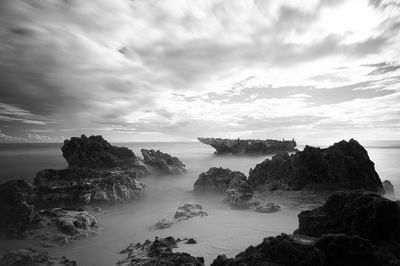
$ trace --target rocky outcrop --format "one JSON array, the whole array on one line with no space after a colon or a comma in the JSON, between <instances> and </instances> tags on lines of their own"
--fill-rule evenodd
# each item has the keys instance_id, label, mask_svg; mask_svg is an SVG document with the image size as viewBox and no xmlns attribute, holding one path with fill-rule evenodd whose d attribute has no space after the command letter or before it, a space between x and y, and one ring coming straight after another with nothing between
<instances>
[{"instance_id":1,"label":"rocky outcrop","mask_svg":"<svg viewBox=\"0 0 400 266\"><path fill-rule=\"evenodd\" d=\"M154 169L156 173L161 174L174 174L172 175L181 174L186 173L185 166L178 158L162 152L158 150L156 151L154 150L140 149L144 159L144 163L150 166Z\"/></svg>"},{"instance_id":2,"label":"rocky outcrop","mask_svg":"<svg viewBox=\"0 0 400 266\"><path fill-rule=\"evenodd\" d=\"M19 237L29 222L34 208L32 204L35 200L36 194L35 187L23 180L11 180L0 185L0 232L10 237Z\"/></svg>"},{"instance_id":3,"label":"rocky outcrop","mask_svg":"<svg viewBox=\"0 0 400 266\"><path fill-rule=\"evenodd\" d=\"M271 159L267 159L250 170L249 178L249 182L252 187L258 190L299 190L306 189L319 191L326 190L348 190L361 189L376 192L382 192L383 188L380 180L373 163L370 159L366 150L356 140L352 139L349 141L343 141L336 143L328 148L324 149L307 146L303 150L291 155L287 153L283 153L276 155Z\"/></svg>"},{"instance_id":4,"label":"rocky outcrop","mask_svg":"<svg viewBox=\"0 0 400 266\"><path fill-rule=\"evenodd\" d=\"M0 259L0 265L5 266L46 266L50 265L61 266L78 266L77 262L68 259L64 257L58 258L49 256L47 252L39 251L32 249L18 249L18 250L6 252Z\"/></svg>"},{"instance_id":5,"label":"rocky outcrop","mask_svg":"<svg viewBox=\"0 0 400 266\"><path fill-rule=\"evenodd\" d=\"M281 210L281 209L280 205L272 202L270 203L264 204L260 204L255 207L254 210L255 212L266 213L271 213L276 212Z\"/></svg>"},{"instance_id":6,"label":"rocky outcrop","mask_svg":"<svg viewBox=\"0 0 400 266\"><path fill-rule=\"evenodd\" d=\"M394 187L392 183L388 180L386 180L382 182L383 187L385 194L394 194Z\"/></svg>"},{"instance_id":7,"label":"rocky outcrop","mask_svg":"<svg viewBox=\"0 0 400 266\"><path fill-rule=\"evenodd\" d=\"M225 193L229 187L231 182L233 182L232 186L237 183L241 180L246 181L246 176L242 173L238 171L231 171L230 169L226 169L222 168L212 167L206 173L201 173L197 179L194 184L194 192L206 192Z\"/></svg>"},{"instance_id":8,"label":"rocky outcrop","mask_svg":"<svg viewBox=\"0 0 400 266\"><path fill-rule=\"evenodd\" d=\"M226 201L232 206L238 208L248 208L250 207L252 203L253 193L253 189L248 183L246 179L233 179L230 183L228 188L226 191L225 201Z\"/></svg>"},{"instance_id":9,"label":"rocky outcrop","mask_svg":"<svg viewBox=\"0 0 400 266\"><path fill-rule=\"evenodd\" d=\"M167 228L171 226L175 223L195 217L201 217L206 216L209 214L207 212L203 210L202 206L199 204L192 204L186 203L178 208L173 217L171 218L166 217L157 222L154 227L157 229L162 229Z\"/></svg>"},{"instance_id":10,"label":"rocky outcrop","mask_svg":"<svg viewBox=\"0 0 400 266\"><path fill-rule=\"evenodd\" d=\"M117 265L134 266L141 265L145 266L156 265L171 265L200 266L204 265L204 259L201 257L194 257L189 254L181 252L173 252L172 249L177 247L178 243L182 241L178 239L176 240L172 237L162 238L160 239L156 237L154 241L147 240L142 244L131 244L125 249L120 252L123 254L128 254L127 258L123 260L118 262Z\"/></svg>"},{"instance_id":11,"label":"rocky outcrop","mask_svg":"<svg viewBox=\"0 0 400 266\"><path fill-rule=\"evenodd\" d=\"M298 215L299 219L299 227L295 233L308 236L317 237L325 234L334 233L334 234L343 233L349 235L357 235L370 240L374 243L389 242L395 242L400 243L400 207L394 202L382 197L376 193L361 191L351 191L349 192L337 192L331 195L323 206L312 210L303 211Z\"/></svg>"},{"instance_id":12,"label":"rocky outcrop","mask_svg":"<svg viewBox=\"0 0 400 266\"><path fill-rule=\"evenodd\" d=\"M65 140L62 149L63 155L70 167L106 168L119 167L129 167L137 163L137 159L134 153L129 148L113 146L105 140L104 140L102 136L93 136L87 137L84 134L80 137L73 137L69 140Z\"/></svg>"},{"instance_id":13,"label":"rocky outcrop","mask_svg":"<svg viewBox=\"0 0 400 266\"><path fill-rule=\"evenodd\" d=\"M39 172L35 180L35 184L38 188L37 199L37 205L42 206L58 206L61 204L65 206L82 206L90 204L115 204L130 200L141 199L144 194L145 186L125 172L100 170L83 168L71 168L73 169L51 170L47 169Z\"/></svg>"},{"instance_id":14,"label":"rocky outcrop","mask_svg":"<svg viewBox=\"0 0 400 266\"><path fill-rule=\"evenodd\" d=\"M253 153L266 154L271 154L279 152L286 151L290 152L295 151L296 143L294 140L289 141L281 140L283 141L269 139L265 140L243 139L232 139L210 138L198 138L199 141L205 144L212 146L216 150L215 154L224 154L228 153L237 154L249 154Z\"/></svg>"}]
</instances>

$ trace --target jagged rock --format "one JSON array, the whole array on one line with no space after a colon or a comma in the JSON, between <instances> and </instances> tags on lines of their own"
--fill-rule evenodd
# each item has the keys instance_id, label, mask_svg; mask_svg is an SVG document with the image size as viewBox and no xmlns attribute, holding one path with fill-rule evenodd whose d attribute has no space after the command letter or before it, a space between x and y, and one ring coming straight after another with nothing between
<instances>
[{"instance_id":1,"label":"jagged rock","mask_svg":"<svg viewBox=\"0 0 400 266\"><path fill-rule=\"evenodd\" d=\"M375 193L362 191L350 191L348 192L337 192L331 195L323 206L312 210L303 211L298 215L299 221L299 228L294 233L315 237L330 233L344 233L350 235L357 235L370 240L374 243L389 242L395 242L400 243L400 209L396 203L381 196Z\"/></svg>"},{"instance_id":2,"label":"jagged rock","mask_svg":"<svg viewBox=\"0 0 400 266\"><path fill-rule=\"evenodd\" d=\"M59 266L78 266L77 262L69 260L64 257L58 258L49 256L47 252L39 251L32 249L18 249L18 250L6 252L0 259L0 265L5 266L46 266L50 265Z\"/></svg>"},{"instance_id":3,"label":"jagged rock","mask_svg":"<svg viewBox=\"0 0 400 266\"><path fill-rule=\"evenodd\" d=\"M307 146L303 150L291 155L287 153L282 153L264 161L251 170L249 176L249 182L256 190L298 190L307 189L319 191L328 190L346 190L361 189L376 192L381 192L383 188L379 177L374 168L374 164L370 159L366 150L356 140L352 139L349 142L343 141L336 143L328 148L324 149Z\"/></svg>"},{"instance_id":4,"label":"jagged rock","mask_svg":"<svg viewBox=\"0 0 400 266\"><path fill-rule=\"evenodd\" d=\"M210 192L225 193L229 187L231 182L237 183L241 180L246 181L246 176L242 173L238 171L231 171L230 169L226 169L222 168L212 167L206 172L200 174L198 178L194 184L194 192Z\"/></svg>"},{"instance_id":5,"label":"jagged rock","mask_svg":"<svg viewBox=\"0 0 400 266\"><path fill-rule=\"evenodd\" d=\"M385 193L388 194L394 194L394 187L392 183L388 180L386 180L382 182L383 188Z\"/></svg>"},{"instance_id":6,"label":"jagged rock","mask_svg":"<svg viewBox=\"0 0 400 266\"><path fill-rule=\"evenodd\" d=\"M158 229L162 229L167 228L173 225L174 223L189 219L191 218L200 216L201 217L206 216L209 214L207 212L203 210L202 206L199 204L192 204L186 203L185 205L179 206L173 217L171 218L166 217L157 222L154 227Z\"/></svg>"},{"instance_id":7,"label":"jagged rock","mask_svg":"<svg viewBox=\"0 0 400 266\"><path fill-rule=\"evenodd\" d=\"M252 265L279 266L289 266L293 265L304 266L323 266L324 254L310 243L292 237L285 234L280 235L275 237L270 237L264 238L263 242L255 247L251 246L244 251L240 253L234 258L227 259L225 255L219 256L212 262L211 266L248 266Z\"/></svg>"},{"instance_id":8,"label":"jagged rock","mask_svg":"<svg viewBox=\"0 0 400 266\"><path fill-rule=\"evenodd\" d=\"M111 171L83 168L69 168L71 169L53 170L49 169L40 171L35 179L35 183L38 187L37 200L39 206L43 206L64 204L67 206L82 206L90 204L115 204L134 199L142 199L145 187L144 184L139 182L124 171Z\"/></svg>"},{"instance_id":9,"label":"jagged rock","mask_svg":"<svg viewBox=\"0 0 400 266\"><path fill-rule=\"evenodd\" d=\"M93 136L87 137L84 134L80 137L73 137L69 140L65 140L62 149L63 155L70 167L106 168L119 167L128 167L137 164L137 159L134 153L129 149L125 147L120 147L114 146L105 140L104 140L102 136Z\"/></svg>"},{"instance_id":10,"label":"jagged rock","mask_svg":"<svg viewBox=\"0 0 400 266\"><path fill-rule=\"evenodd\" d=\"M141 149L141 153L142 153L144 159L144 163L151 166L155 169L157 173L162 174L182 174L186 172L185 167L185 165L176 157L174 157L166 153L164 153L158 150L157 151L153 150Z\"/></svg>"},{"instance_id":11,"label":"jagged rock","mask_svg":"<svg viewBox=\"0 0 400 266\"><path fill-rule=\"evenodd\" d=\"M33 210L32 202L35 201L36 194L35 187L23 180L12 180L4 183L0 185L0 233L4 233L10 237L18 237L24 231L27 224L29 223L31 214L32 214Z\"/></svg>"},{"instance_id":12,"label":"jagged rock","mask_svg":"<svg viewBox=\"0 0 400 266\"><path fill-rule=\"evenodd\" d=\"M201 257L194 257L189 254L180 252L176 253L172 252L173 248L177 247L178 240L176 240L172 237L163 238L159 239L156 237L154 241L147 240L142 244L131 244L125 249L120 253L125 254L129 254L127 258L123 260L118 262L117 265L136 266L168 265L175 266L181 265L190 266L200 266L204 265L204 259Z\"/></svg>"},{"instance_id":13,"label":"jagged rock","mask_svg":"<svg viewBox=\"0 0 400 266\"><path fill-rule=\"evenodd\" d=\"M249 208L252 203L251 198L252 200L253 194L253 188L248 184L247 180L243 179L239 179L241 180L232 180L227 190L226 189L226 194L225 201L229 202L231 206L238 208Z\"/></svg>"},{"instance_id":14,"label":"jagged rock","mask_svg":"<svg viewBox=\"0 0 400 266\"><path fill-rule=\"evenodd\" d=\"M192 244L190 245L194 244L197 244L197 241L195 239L191 238L190 238L184 243L187 244Z\"/></svg>"},{"instance_id":15,"label":"jagged rock","mask_svg":"<svg viewBox=\"0 0 400 266\"><path fill-rule=\"evenodd\" d=\"M279 205L275 203L269 203L265 204L260 204L254 208L255 213L256 212L265 213L271 213L276 212L281 210L280 205Z\"/></svg>"},{"instance_id":16,"label":"jagged rock","mask_svg":"<svg viewBox=\"0 0 400 266\"><path fill-rule=\"evenodd\" d=\"M243 154L254 153L268 154L280 152L285 151L296 151L296 142L293 140L289 141L281 140L283 141L269 139L265 140L257 140L247 139L243 140L237 139L206 138L198 138L199 141L203 143L211 146L216 150L215 154L220 154L231 153L235 154L239 153Z\"/></svg>"}]
</instances>

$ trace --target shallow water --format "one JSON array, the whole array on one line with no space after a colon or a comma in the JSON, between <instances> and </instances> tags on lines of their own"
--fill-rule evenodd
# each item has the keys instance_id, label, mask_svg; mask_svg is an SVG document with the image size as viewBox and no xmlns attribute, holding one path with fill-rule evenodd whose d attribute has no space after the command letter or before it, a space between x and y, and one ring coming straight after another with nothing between
<instances>
[{"instance_id":1,"label":"shallow water","mask_svg":"<svg viewBox=\"0 0 400 266\"><path fill-rule=\"evenodd\" d=\"M249 169L269 156L214 156L212 148L200 143L117 143L116 145L130 147L138 156L141 148L149 148L158 149L178 157L185 163L189 173L182 176L169 176L147 177L139 180L145 183L147 188L145 198L141 201L124 204L101 212L96 214L98 223L104 227L100 235L77 241L65 247L45 249L51 254L59 256L64 255L77 261L82 265L112 265L125 257L117 253L130 243L142 242L147 239L152 239L156 236L191 237L195 238L199 244L193 245L182 245L178 250L188 252L195 256L204 256L208 265L219 253L233 256L250 245L260 243L263 238L270 235L275 235L281 232L292 233L298 226L297 215L300 211L300 207L280 202L283 207L280 212L269 214L256 213L251 211L231 209L227 204L222 203L222 196L196 196L191 192L194 182L200 173L213 166L220 166L244 172L247 176ZM66 166L60 150L61 144L34 144L26 146L10 145L6 147L1 143L0 148L0 177L2 181L12 178L21 177L31 180L37 170L45 168L61 168ZM395 185L396 191L400 186L400 171L397 164L400 158L400 145L378 143L370 146L365 145L371 158L374 162L382 180L388 179ZM209 214L205 217L198 217L172 225L170 228L159 230L150 229L156 222L167 215L172 215L178 206L186 203L200 203ZM9 241L0 240L0 250L35 245L24 241Z\"/></svg>"}]
</instances>

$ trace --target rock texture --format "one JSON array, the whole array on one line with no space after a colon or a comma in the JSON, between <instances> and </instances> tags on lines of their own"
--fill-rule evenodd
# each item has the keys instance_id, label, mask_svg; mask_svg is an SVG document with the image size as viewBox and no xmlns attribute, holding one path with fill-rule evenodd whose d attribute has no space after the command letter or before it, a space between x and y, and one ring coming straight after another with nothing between
<instances>
[{"instance_id":1,"label":"rock texture","mask_svg":"<svg viewBox=\"0 0 400 266\"><path fill-rule=\"evenodd\" d=\"M304 189L317 190L348 190L361 189L376 192L382 192L383 188L378 175L375 170L374 164L370 159L366 150L356 140L352 139L349 141L343 141L336 143L328 148L324 149L307 146L303 150L291 155L287 153L283 153L276 155L271 159L267 159L250 170L249 178L249 182L256 190L300 190Z\"/></svg>"},{"instance_id":2,"label":"rock texture","mask_svg":"<svg viewBox=\"0 0 400 266\"><path fill-rule=\"evenodd\" d=\"M23 180L11 180L0 185L0 233L5 234L10 237L19 237L29 222L34 208L32 204L35 200L35 187Z\"/></svg>"},{"instance_id":3,"label":"rock texture","mask_svg":"<svg viewBox=\"0 0 400 266\"><path fill-rule=\"evenodd\" d=\"M171 218L166 217L157 222L154 227L157 229L162 229L167 228L171 226L175 223L195 217L201 217L206 216L209 214L207 212L203 210L202 206L199 204L192 204L186 203L178 208L173 217Z\"/></svg>"},{"instance_id":4,"label":"rock texture","mask_svg":"<svg viewBox=\"0 0 400 266\"><path fill-rule=\"evenodd\" d=\"M230 169L226 169L222 168L212 167L206 173L201 173L197 179L194 184L194 192L208 192L225 193L229 187L231 182L235 182L233 183L236 184L241 180L246 181L246 177L243 173L236 171L231 171Z\"/></svg>"},{"instance_id":5,"label":"rock texture","mask_svg":"<svg viewBox=\"0 0 400 266\"><path fill-rule=\"evenodd\" d=\"M137 159L134 153L129 148L113 146L100 136L93 136L87 137L83 135L80 137L73 137L69 140L65 140L62 149L63 155L70 167L106 168L117 167L128 167L137 163Z\"/></svg>"},{"instance_id":6,"label":"rock texture","mask_svg":"<svg viewBox=\"0 0 400 266\"><path fill-rule=\"evenodd\" d=\"M129 254L127 258L117 263L117 265L136 266L168 265L175 266L181 265L190 266L200 266L204 265L204 259L201 257L194 257L186 253L180 252L176 253L171 250L176 247L178 243L183 240L176 240L172 237L163 238L159 239L156 237L154 241L147 240L142 244L132 244L122 251L120 252L123 254Z\"/></svg>"},{"instance_id":7,"label":"rock texture","mask_svg":"<svg viewBox=\"0 0 400 266\"><path fill-rule=\"evenodd\" d=\"M162 174L182 174L186 172L185 167L185 165L176 157L174 157L166 153L164 153L158 150L157 151L153 150L141 149L141 153L142 153L144 159L144 163L152 167L156 170L157 173Z\"/></svg>"},{"instance_id":8,"label":"rock texture","mask_svg":"<svg viewBox=\"0 0 400 266\"><path fill-rule=\"evenodd\" d=\"M203 143L211 146L216 150L215 154L224 154L228 153L239 154L246 154L255 153L268 154L286 151L290 152L295 151L296 143L294 140L289 141L281 140L283 141L269 139L265 140L258 140L246 139L242 140L238 139L232 139L210 138L198 138L199 141Z\"/></svg>"},{"instance_id":9,"label":"rock texture","mask_svg":"<svg viewBox=\"0 0 400 266\"><path fill-rule=\"evenodd\" d=\"M230 183L228 188L226 191L225 201L226 201L232 206L238 208L249 208L252 204L253 193L253 189L248 183L246 179L233 179Z\"/></svg>"},{"instance_id":10,"label":"rock texture","mask_svg":"<svg viewBox=\"0 0 400 266\"><path fill-rule=\"evenodd\" d=\"M376 193L361 191L352 191L348 192L337 192L331 195L323 206L312 210L303 211L298 215L299 219L299 227L296 233L308 236L318 237L324 234L335 233L343 233L349 235L357 235L370 240L375 243L388 242L400 242L400 209L396 203L380 196Z\"/></svg>"},{"instance_id":11,"label":"rock texture","mask_svg":"<svg viewBox=\"0 0 400 266\"><path fill-rule=\"evenodd\" d=\"M383 188L385 193L388 194L394 194L394 187L392 183L388 180L386 180L382 182Z\"/></svg>"},{"instance_id":12,"label":"rock texture","mask_svg":"<svg viewBox=\"0 0 400 266\"><path fill-rule=\"evenodd\" d=\"M58 258L49 256L47 252L44 252L31 249L18 249L18 250L6 252L0 259L0 265L5 266L46 266L50 265L59 266L78 266L77 262L69 260L64 257Z\"/></svg>"}]
</instances>

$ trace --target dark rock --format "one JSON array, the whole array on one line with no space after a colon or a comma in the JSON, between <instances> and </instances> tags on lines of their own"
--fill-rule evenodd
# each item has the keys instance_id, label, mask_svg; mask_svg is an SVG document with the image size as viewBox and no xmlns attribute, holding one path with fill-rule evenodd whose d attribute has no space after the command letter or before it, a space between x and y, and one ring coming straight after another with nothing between
<instances>
[{"instance_id":1,"label":"dark rock","mask_svg":"<svg viewBox=\"0 0 400 266\"><path fill-rule=\"evenodd\" d=\"M236 153L244 154L255 153L268 154L280 152L285 151L296 151L296 142L293 140L289 141L281 140L283 141L275 140L257 140L247 139L243 140L237 139L206 138L198 138L199 141L203 143L211 146L216 150L216 154L222 154L229 153L238 154Z\"/></svg>"},{"instance_id":2,"label":"dark rock","mask_svg":"<svg viewBox=\"0 0 400 266\"><path fill-rule=\"evenodd\" d=\"M394 241L400 243L400 209L396 203L380 196L376 193L361 191L352 191L348 192L337 192L331 195L323 206L312 210L303 211L298 215L299 221L299 227L296 233L308 236L318 237L324 234L335 233L335 234L342 233L350 235L357 235L370 240L374 243L389 242Z\"/></svg>"},{"instance_id":3,"label":"dark rock","mask_svg":"<svg viewBox=\"0 0 400 266\"><path fill-rule=\"evenodd\" d=\"M58 258L49 256L47 252L44 252L31 249L18 249L18 250L6 252L0 259L0 265L5 266L46 266L48 265L77 266L77 262L69 260L64 257Z\"/></svg>"},{"instance_id":4,"label":"dark rock","mask_svg":"<svg viewBox=\"0 0 400 266\"><path fill-rule=\"evenodd\" d=\"M167 228L171 226L175 223L195 217L201 217L206 216L209 214L207 212L203 210L202 206L199 204L192 204L186 203L178 208L174 215L172 219L167 217L162 219L155 224L154 228L158 229L162 229Z\"/></svg>"},{"instance_id":5,"label":"dark rock","mask_svg":"<svg viewBox=\"0 0 400 266\"><path fill-rule=\"evenodd\" d=\"M84 134L80 137L73 137L69 140L65 140L62 149L63 155L70 167L106 168L119 167L128 167L137 164L137 159L134 153L129 148L113 146L105 140L104 140L102 136L93 136L87 137Z\"/></svg>"},{"instance_id":6,"label":"dark rock","mask_svg":"<svg viewBox=\"0 0 400 266\"><path fill-rule=\"evenodd\" d=\"M330 190L346 190L361 189L376 192L381 192L383 188L379 177L374 168L374 164L370 159L366 150L356 140L352 139L349 142L343 141L336 143L328 148L324 149L307 146L303 150L291 155L284 153L279 154L257 165L254 169L250 170L249 179L250 186L258 190L299 190L306 189L319 191Z\"/></svg>"},{"instance_id":7,"label":"dark rock","mask_svg":"<svg viewBox=\"0 0 400 266\"><path fill-rule=\"evenodd\" d=\"M141 149L141 153L142 153L144 159L144 163L151 166L155 169L158 174L182 174L186 172L185 167L185 165L176 157L174 157L166 153L164 153L158 150L157 151L153 150Z\"/></svg>"},{"instance_id":8,"label":"dark rock","mask_svg":"<svg viewBox=\"0 0 400 266\"><path fill-rule=\"evenodd\" d=\"M69 168L71 169L54 170L48 169L40 171L35 179L35 183L38 187L37 202L37 206L58 206L63 203L66 206L82 206L90 204L112 204L121 203L125 201L142 198L145 189L144 184L139 182L135 179L130 174L125 171L111 171L83 168Z\"/></svg>"},{"instance_id":9,"label":"dark rock","mask_svg":"<svg viewBox=\"0 0 400 266\"><path fill-rule=\"evenodd\" d=\"M254 247L250 246L244 251L240 253L233 259L228 259L224 256L218 256L210 266L250 266L254 265L277 266L289 266L293 265L304 266L322 266L324 261L324 254L311 243L303 241L285 234L274 237L268 237L264 239L262 243Z\"/></svg>"},{"instance_id":10,"label":"dark rock","mask_svg":"<svg viewBox=\"0 0 400 266\"><path fill-rule=\"evenodd\" d=\"M382 182L383 188L385 193L388 194L394 194L394 187L392 183L388 180L386 180Z\"/></svg>"},{"instance_id":11,"label":"dark rock","mask_svg":"<svg viewBox=\"0 0 400 266\"><path fill-rule=\"evenodd\" d=\"M195 239L191 238L190 238L184 243L189 244L197 244L197 241Z\"/></svg>"},{"instance_id":12,"label":"dark rock","mask_svg":"<svg viewBox=\"0 0 400 266\"><path fill-rule=\"evenodd\" d=\"M248 183L246 179L242 179L238 180L232 180L227 190L226 189L226 194L225 201L229 202L231 206L238 208L248 208L252 204L251 200L253 196L253 189Z\"/></svg>"},{"instance_id":13,"label":"dark rock","mask_svg":"<svg viewBox=\"0 0 400 266\"><path fill-rule=\"evenodd\" d=\"M232 187L236 186L241 180L246 181L246 176L242 173L238 171L231 171L230 169L226 169L222 168L212 167L206 172L200 174L198 178L194 184L194 192L210 192L225 193L229 187L231 182L233 181Z\"/></svg>"},{"instance_id":14,"label":"dark rock","mask_svg":"<svg viewBox=\"0 0 400 266\"><path fill-rule=\"evenodd\" d=\"M0 185L0 233L4 233L10 237L19 237L24 230L26 226L30 221L31 216L33 212L33 205L30 205L35 201L36 195L36 190L32 185L23 180L11 180Z\"/></svg>"},{"instance_id":15,"label":"dark rock","mask_svg":"<svg viewBox=\"0 0 400 266\"><path fill-rule=\"evenodd\" d=\"M124 254L128 253L128 257L125 259L117 263L119 265L127 265L131 266L136 265L144 265L148 266L155 265L167 265L176 266L180 265L191 266L200 266L204 265L204 259L200 257L201 258L196 258L186 253L175 253L171 250L177 246L177 240L171 237L163 238L160 239L156 237L154 241L147 241L142 244L132 244L122 251L120 252Z\"/></svg>"}]
</instances>

